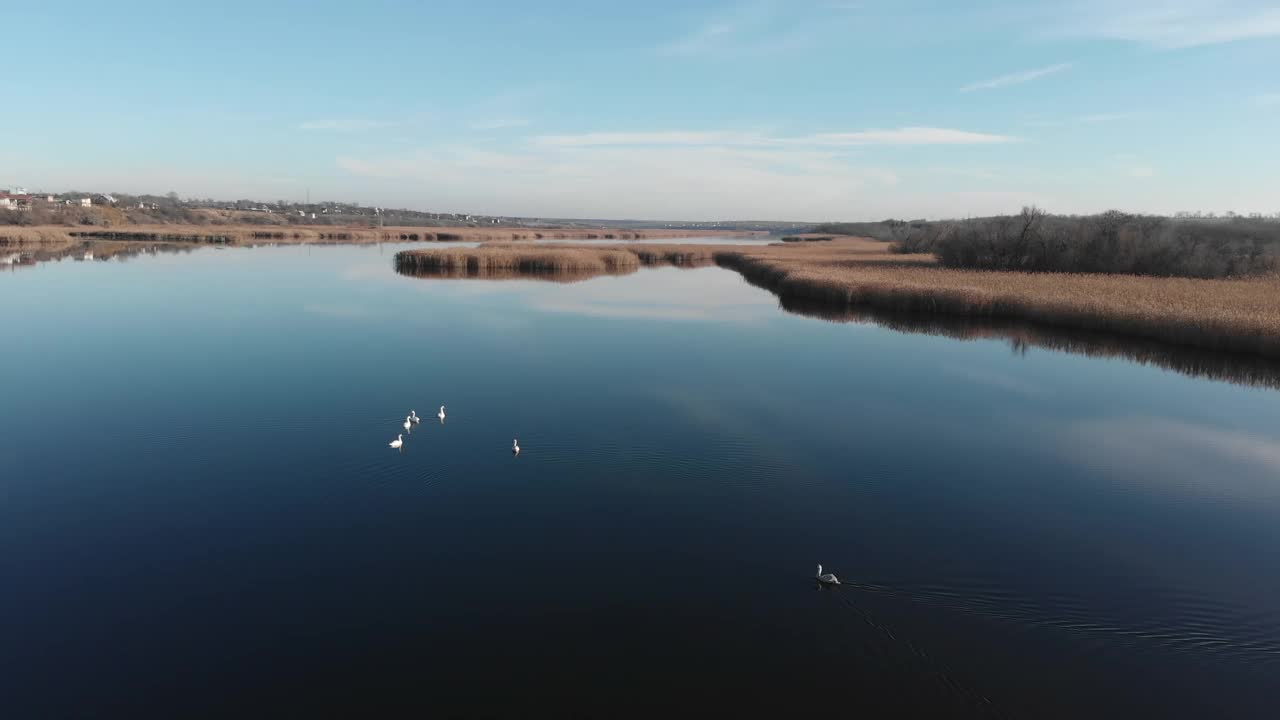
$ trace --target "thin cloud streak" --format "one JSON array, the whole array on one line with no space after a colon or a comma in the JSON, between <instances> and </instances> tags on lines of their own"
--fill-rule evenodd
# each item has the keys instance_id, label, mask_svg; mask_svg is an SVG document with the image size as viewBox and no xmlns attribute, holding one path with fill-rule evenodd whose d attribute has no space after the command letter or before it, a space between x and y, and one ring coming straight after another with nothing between
<instances>
[{"instance_id":1,"label":"thin cloud streak","mask_svg":"<svg viewBox=\"0 0 1280 720\"><path fill-rule=\"evenodd\" d=\"M355 118L347 118L345 119L322 119L303 122L298 126L300 130L309 131L356 132L392 127L394 123L379 120Z\"/></svg>"},{"instance_id":2,"label":"thin cloud streak","mask_svg":"<svg viewBox=\"0 0 1280 720\"><path fill-rule=\"evenodd\" d=\"M775 54L794 51L808 52L842 30L852 30L860 3L839 2L812 5L771 0L746 0L724 8L713 15L706 17L691 30L654 49L657 55L672 57L687 57L736 58Z\"/></svg>"},{"instance_id":3,"label":"thin cloud streak","mask_svg":"<svg viewBox=\"0 0 1280 720\"><path fill-rule=\"evenodd\" d=\"M597 132L569 135L547 135L537 136L532 139L534 145L546 147L578 147L656 145L702 146L707 145L726 145L731 146L764 144L766 139L761 134L725 131L660 131L656 132Z\"/></svg>"},{"instance_id":4,"label":"thin cloud streak","mask_svg":"<svg viewBox=\"0 0 1280 720\"><path fill-rule=\"evenodd\" d=\"M486 131L515 128L530 126L531 122L528 118L512 117L498 117L474 122L470 125L471 130L482 131Z\"/></svg>"},{"instance_id":5,"label":"thin cloud streak","mask_svg":"<svg viewBox=\"0 0 1280 720\"><path fill-rule=\"evenodd\" d=\"M1102 112L1071 116L1048 118L1037 117L1027 120L1027 125L1044 128L1057 128L1084 125L1091 125L1126 121L1144 117L1151 117L1157 114L1151 112L1125 111L1123 112Z\"/></svg>"},{"instance_id":6,"label":"thin cloud streak","mask_svg":"<svg viewBox=\"0 0 1280 720\"><path fill-rule=\"evenodd\" d=\"M1007 74L987 80L969 84L959 88L960 93L999 88L1026 83L1043 77L1062 72L1071 68L1073 64L1068 62L1056 64L1041 68Z\"/></svg>"},{"instance_id":7,"label":"thin cloud streak","mask_svg":"<svg viewBox=\"0 0 1280 720\"><path fill-rule=\"evenodd\" d=\"M904 127L889 129L871 129L847 132L820 133L800 136L776 137L752 132L710 131L616 132L601 132L570 135L544 135L531 138L535 146L551 148L567 148L629 146L690 146L769 147L801 146L820 147L848 147L882 145L910 146L915 145L977 145L1016 142L1018 138L1011 136L946 128L922 127Z\"/></svg>"},{"instance_id":8,"label":"thin cloud streak","mask_svg":"<svg viewBox=\"0 0 1280 720\"><path fill-rule=\"evenodd\" d=\"M805 144L822 146L905 145L979 145L1015 142L1017 137L944 128L922 127L904 127L895 129L874 129L844 133L825 133L795 138L778 139L779 144Z\"/></svg>"}]
</instances>

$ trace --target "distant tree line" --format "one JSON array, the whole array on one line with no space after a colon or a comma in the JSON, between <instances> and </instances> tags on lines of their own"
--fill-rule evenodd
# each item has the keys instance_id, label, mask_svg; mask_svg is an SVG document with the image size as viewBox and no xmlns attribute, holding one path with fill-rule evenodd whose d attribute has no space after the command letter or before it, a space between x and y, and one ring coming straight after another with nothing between
<instances>
[{"instance_id":1,"label":"distant tree line","mask_svg":"<svg viewBox=\"0 0 1280 720\"><path fill-rule=\"evenodd\" d=\"M1053 216L1036 207L1026 207L1018 214L950 221L896 220L818 226L816 232L840 232L872 237L892 242L896 253L932 253L944 267L1035 272L1085 272L1204 278L1240 277L1275 271L1280 253L1280 221L1271 218L1235 216L1223 218L1149 216L1112 211L1090 216Z\"/></svg>"}]
</instances>

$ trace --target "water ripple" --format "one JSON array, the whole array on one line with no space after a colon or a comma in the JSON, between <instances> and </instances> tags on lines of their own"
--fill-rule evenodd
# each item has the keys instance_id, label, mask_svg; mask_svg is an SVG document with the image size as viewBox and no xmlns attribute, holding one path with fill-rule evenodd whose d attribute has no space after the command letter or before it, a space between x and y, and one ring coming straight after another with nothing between
<instances>
[{"instance_id":1,"label":"water ripple","mask_svg":"<svg viewBox=\"0 0 1280 720\"><path fill-rule=\"evenodd\" d=\"M925 605L974 614L985 618L1031 628L1047 629L1102 639L1112 644L1138 650L1154 649L1187 655L1196 659L1252 665L1269 669L1280 662L1280 617L1260 615L1247 609L1192 593L1152 589L1141 593L1145 603L1162 608L1163 616L1126 617L1120 609L1101 606L1089 598L1062 593L1045 593L1036 601L1008 590L975 584L967 586L950 587L928 584L895 587L872 583L849 583L848 587L862 591L878 593Z\"/></svg>"}]
</instances>

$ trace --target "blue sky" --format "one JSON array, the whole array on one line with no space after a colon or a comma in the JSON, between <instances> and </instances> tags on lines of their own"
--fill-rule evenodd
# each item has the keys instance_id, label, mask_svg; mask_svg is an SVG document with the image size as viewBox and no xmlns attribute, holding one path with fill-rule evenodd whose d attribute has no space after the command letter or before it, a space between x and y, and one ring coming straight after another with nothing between
<instances>
[{"instance_id":1,"label":"blue sky","mask_svg":"<svg viewBox=\"0 0 1280 720\"><path fill-rule=\"evenodd\" d=\"M1031 202L1061 213L1118 208L1147 211L1280 212L1280 4L1250 0L1005 2L790 0L601 2L486 0L434 2L218 2L183 7L171 2L64 2L19 3L4 10L6 88L0 96L0 183L55 190L75 188L274 200L339 199L424 209L517 215L700 219L741 218L808 220L959 216L1009 211Z\"/></svg>"}]
</instances>

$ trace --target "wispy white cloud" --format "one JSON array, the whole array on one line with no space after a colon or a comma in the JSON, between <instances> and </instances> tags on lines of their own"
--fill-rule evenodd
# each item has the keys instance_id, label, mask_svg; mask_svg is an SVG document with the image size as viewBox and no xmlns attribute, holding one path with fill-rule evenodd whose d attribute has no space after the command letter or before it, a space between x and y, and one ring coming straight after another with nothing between
<instances>
[{"instance_id":1,"label":"wispy white cloud","mask_svg":"<svg viewBox=\"0 0 1280 720\"><path fill-rule=\"evenodd\" d=\"M757 133L728 131L656 131L652 132L595 132L567 135L543 135L532 138L535 145L550 147L579 147L645 145L756 145L765 143L765 137Z\"/></svg>"},{"instance_id":2,"label":"wispy white cloud","mask_svg":"<svg viewBox=\"0 0 1280 720\"><path fill-rule=\"evenodd\" d=\"M1114 112L1110 113L1097 113L1082 115L1075 118L1076 121L1085 124L1091 124L1111 122L1123 120L1134 117L1137 113L1127 112Z\"/></svg>"},{"instance_id":3,"label":"wispy white cloud","mask_svg":"<svg viewBox=\"0 0 1280 720\"><path fill-rule=\"evenodd\" d=\"M309 131L357 132L392 127L394 123L386 121L362 118L332 118L307 121L300 124L299 129Z\"/></svg>"},{"instance_id":4,"label":"wispy white cloud","mask_svg":"<svg viewBox=\"0 0 1280 720\"><path fill-rule=\"evenodd\" d=\"M924 127L903 127L894 129L873 129L841 133L825 133L793 138L781 138L776 141L783 144L808 144L824 146L899 145L981 145L1013 142L1018 139L1012 136L944 128Z\"/></svg>"},{"instance_id":5,"label":"wispy white cloud","mask_svg":"<svg viewBox=\"0 0 1280 720\"><path fill-rule=\"evenodd\" d=\"M698 55L729 50L739 47L759 28L766 25L773 9L767 0L757 0L724 8L712 16L702 21L692 30L656 48L659 54L674 56Z\"/></svg>"},{"instance_id":6,"label":"wispy white cloud","mask_svg":"<svg viewBox=\"0 0 1280 720\"><path fill-rule=\"evenodd\" d=\"M825 37L850 26L858 14L852 11L861 8L861 3L835 1L823 4L796 3L779 0L743 0L692 23L692 29L657 48L658 54L669 56L702 56L735 57L769 54L799 49L811 49Z\"/></svg>"},{"instance_id":7,"label":"wispy white cloud","mask_svg":"<svg viewBox=\"0 0 1280 720\"><path fill-rule=\"evenodd\" d=\"M1002 174L982 167L964 166L959 167L947 166L933 166L923 169L926 175L946 177L956 177L974 180L991 181L1005 179Z\"/></svg>"},{"instance_id":8,"label":"wispy white cloud","mask_svg":"<svg viewBox=\"0 0 1280 720\"><path fill-rule=\"evenodd\" d=\"M1086 0L1071 7L1065 22L1058 23L1054 32L1097 37L1132 42L1164 49L1176 49L1254 39L1280 37L1280 8L1271 0L1182 0L1176 3L1165 0L1127 0L1121 3L1110 0Z\"/></svg>"},{"instance_id":9,"label":"wispy white cloud","mask_svg":"<svg viewBox=\"0 0 1280 720\"><path fill-rule=\"evenodd\" d=\"M482 131L486 131L524 127L529 126L531 122L528 118L518 117L495 117L473 122L470 126L471 130Z\"/></svg>"},{"instance_id":10,"label":"wispy white cloud","mask_svg":"<svg viewBox=\"0 0 1280 720\"><path fill-rule=\"evenodd\" d=\"M755 132L721 131L601 132L567 135L546 135L534 137L533 144L544 147L673 146L778 147L782 146L832 148L883 145L976 145L1014 142L1018 139L1012 136L954 129L915 126L887 129L872 129L844 132L819 133L795 136L773 136Z\"/></svg>"},{"instance_id":11,"label":"wispy white cloud","mask_svg":"<svg viewBox=\"0 0 1280 720\"><path fill-rule=\"evenodd\" d=\"M659 53L671 55L683 55L700 53L723 46L723 41L735 31L735 25L723 22L713 22L702 27L691 34L670 43L659 48Z\"/></svg>"},{"instance_id":12,"label":"wispy white cloud","mask_svg":"<svg viewBox=\"0 0 1280 720\"><path fill-rule=\"evenodd\" d=\"M1072 67L1072 63L1066 62L1035 69L1011 73L986 80L969 84L961 87L959 92L971 92L977 90L993 89L1026 83L1037 79L1067 70Z\"/></svg>"}]
</instances>

